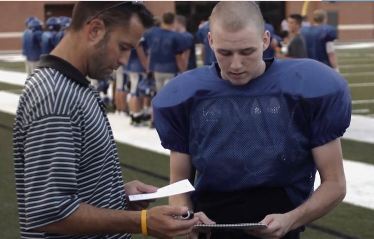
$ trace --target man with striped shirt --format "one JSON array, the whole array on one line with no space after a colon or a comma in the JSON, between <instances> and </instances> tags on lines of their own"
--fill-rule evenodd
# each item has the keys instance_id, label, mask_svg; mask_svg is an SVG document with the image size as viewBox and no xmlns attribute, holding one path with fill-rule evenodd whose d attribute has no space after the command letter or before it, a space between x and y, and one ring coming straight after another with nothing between
<instances>
[{"instance_id":1,"label":"man with striped shirt","mask_svg":"<svg viewBox=\"0 0 374 239\"><path fill-rule=\"evenodd\" d=\"M15 173L21 238L130 238L130 233L141 233L164 238L190 233L195 223L210 222L201 212L192 220L176 220L177 216L187 213L187 207L160 206L151 208L141 222L141 214L138 210L147 206L147 203L134 204L126 200L127 195L156 191L155 187L136 181L124 184L119 163L117 151L110 126L105 111L104 106L99 97L91 88L85 76L96 79L103 79L115 69L126 62L131 49L140 38L145 28L151 24L151 15L142 5L125 2L80 2L74 8L71 26L67 33L58 46L49 55L42 57L40 65L26 81L24 90L19 102L14 129L14 147Z\"/></svg>"}]
</instances>

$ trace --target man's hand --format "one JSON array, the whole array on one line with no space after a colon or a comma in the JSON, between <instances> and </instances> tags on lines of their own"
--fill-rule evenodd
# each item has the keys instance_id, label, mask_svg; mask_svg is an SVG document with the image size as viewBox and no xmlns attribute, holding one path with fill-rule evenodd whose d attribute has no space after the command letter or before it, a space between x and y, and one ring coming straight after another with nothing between
<instances>
[{"instance_id":1,"label":"man's hand","mask_svg":"<svg viewBox=\"0 0 374 239\"><path fill-rule=\"evenodd\" d=\"M266 216L260 223L266 224L267 228L262 229L250 230L247 231L248 234L261 238L266 238L275 239L283 237L283 236L289 232L292 224L292 219L290 215L291 214L285 213L287 214L271 214Z\"/></svg>"},{"instance_id":2,"label":"man's hand","mask_svg":"<svg viewBox=\"0 0 374 239\"><path fill-rule=\"evenodd\" d=\"M189 209L186 207L162 206L158 206L152 208L148 210L147 217L147 223L148 231L149 235L153 236L157 238L172 238L178 236L186 235L191 233L194 225L200 223L200 215L195 216L191 219L186 220L180 219L182 215L185 215Z\"/></svg>"},{"instance_id":3,"label":"man's hand","mask_svg":"<svg viewBox=\"0 0 374 239\"><path fill-rule=\"evenodd\" d=\"M186 237L189 239L198 239L199 233L201 233L205 234L205 237L203 238L210 238L211 234L211 232L209 228L194 228L192 232ZM194 213L194 217L200 218L199 219L198 224L216 224L215 222L210 219L202 212L196 212L198 213Z\"/></svg>"},{"instance_id":4,"label":"man's hand","mask_svg":"<svg viewBox=\"0 0 374 239\"><path fill-rule=\"evenodd\" d=\"M151 193L156 192L158 188L151 185L148 185L141 182L137 180L135 180L125 184L124 188L127 195L131 195L145 193ZM152 201L148 200L141 201L131 202L128 199L128 209L131 210L139 210L147 208Z\"/></svg>"}]
</instances>

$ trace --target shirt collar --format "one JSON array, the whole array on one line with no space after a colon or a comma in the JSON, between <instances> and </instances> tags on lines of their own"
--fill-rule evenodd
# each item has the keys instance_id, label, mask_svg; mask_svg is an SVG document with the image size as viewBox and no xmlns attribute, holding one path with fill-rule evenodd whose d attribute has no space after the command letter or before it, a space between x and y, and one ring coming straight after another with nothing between
<instances>
[{"instance_id":1,"label":"shirt collar","mask_svg":"<svg viewBox=\"0 0 374 239\"><path fill-rule=\"evenodd\" d=\"M84 86L88 87L90 83L82 73L76 68L68 62L61 58L53 55L42 55L41 58L39 66L41 68L45 67L52 68L60 72L64 75L72 80L73 80Z\"/></svg>"}]
</instances>

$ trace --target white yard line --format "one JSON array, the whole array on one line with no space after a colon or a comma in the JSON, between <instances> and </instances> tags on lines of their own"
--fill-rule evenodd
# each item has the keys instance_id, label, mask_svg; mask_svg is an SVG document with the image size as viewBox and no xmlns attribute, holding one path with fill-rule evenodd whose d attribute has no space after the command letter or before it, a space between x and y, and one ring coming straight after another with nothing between
<instances>
[{"instance_id":1,"label":"white yard line","mask_svg":"<svg viewBox=\"0 0 374 239\"><path fill-rule=\"evenodd\" d=\"M337 44L335 47L335 49L357 49L372 48L374 47L374 43L354 43L350 44L346 44L342 45Z\"/></svg>"},{"instance_id":2,"label":"white yard line","mask_svg":"<svg viewBox=\"0 0 374 239\"><path fill-rule=\"evenodd\" d=\"M10 71L0 70L0 82L10 84L21 86L23 86L26 79L26 73L16 72Z\"/></svg>"},{"instance_id":3,"label":"white yard line","mask_svg":"<svg viewBox=\"0 0 374 239\"><path fill-rule=\"evenodd\" d=\"M353 83L349 84L349 87L353 88L354 87L370 87L374 86L374 82L366 82L364 83Z\"/></svg>"},{"instance_id":4,"label":"white yard line","mask_svg":"<svg viewBox=\"0 0 374 239\"><path fill-rule=\"evenodd\" d=\"M339 64L339 69L355 68L355 69L359 68L372 67L374 68L374 63L370 64L349 64L343 65L345 64ZM374 58L374 53L373 56Z\"/></svg>"},{"instance_id":5,"label":"white yard line","mask_svg":"<svg viewBox=\"0 0 374 239\"><path fill-rule=\"evenodd\" d=\"M370 111L370 109L365 108L363 109L358 109L352 110L352 114L363 114L371 112Z\"/></svg>"},{"instance_id":6,"label":"white yard line","mask_svg":"<svg viewBox=\"0 0 374 239\"><path fill-rule=\"evenodd\" d=\"M374 76L374 72L355 72L353 73L342 73L343 76Z\"/></svg>"},{"instance_id":7,"label":"white yard line","mask_svg":"<svg viewBox=\"0 0 374 239\"><path fill-rule=\"evenodd\" d=\"M365 100L354 100L352 101L352 105L366 104L370 104L374 103L374 99L369 99Z\"/></svg>"},{"instance_id":8,"label":"white yard line","mask_svg":"<svg viewBox=\"0 0 374 239\"><path fill-rule=\"evenodd\" d=\"M19 54L13 54L9 53L11 54L0 54L0 59L1 61L12 62L23 62L25 61L25 57L23 55Z\"/></svg>"}]
</instances>

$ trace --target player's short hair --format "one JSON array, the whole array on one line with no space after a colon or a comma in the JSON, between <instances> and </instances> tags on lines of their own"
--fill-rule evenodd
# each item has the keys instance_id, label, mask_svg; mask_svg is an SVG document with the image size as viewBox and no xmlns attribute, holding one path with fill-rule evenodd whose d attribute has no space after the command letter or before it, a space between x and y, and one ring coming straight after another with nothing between
<instances>
[{"instance_id":1,"label":"player's short hair","mask_svg":"<svg viewBox=\"0 0 374 239\"><path fill-rule=\"evenodd\" d=\"M325 20L326 18L327 20L327 15L326 11L319 9L318 9L313 12L313 21L316 23L320 24L324 22Z\"/></svg>"},{"instance_id":2,"label":"player's short hair","mask_svg":"<svg viewBox=\"0 0 374 239\"><path fill-rule=\"evenodd\" d=\"M299 14L290 14L289 17L290 18L296 21L296 23L300 26L302 25L303 17Z\"/></svg>"},{"instance_id":3,"label":"player's short hair","mask_svg":"<svg viewBox=\"0 0 374 239\"><path fill-rule=\"evenodd\" d=\"M112 27L121 26L128 26L130 19L135 15L138 17L142 25L146 28L150 27L153 23L153 17L149 10L147 10L143 4L131 2L98 1L97 2L91 1L84 1L82 2L78 2L73 9L72 20L70 27L70 29L74 31L78 31L82 29L84 25L96 18L98 18L102 20L107 28L111 29Z\"/></svg>"},{"instance_id":4,"label":"player's short hair","mask_svg":"<svg viewBox=\"0 0 374 239\"><path fill-rule=\"evenodd\" d=\"M249 24L251 24L259 29L258 30L262 33L265 31L265 22L259 7L255 2L241 1L223 1L216 4L212 11L210 18L210 25L213 29L215 24L220 24L225 30L234 32L242 29Z\"/></svg>"},{"instance_id":5,"label":"player's short hair","mask_svg":"<svg viewBox=\"0 0 374 239\"><path fill-rule=\"evenodd\" d=\"M175 14L171 12L167 12L162 15L162 19L163 23L169 25L174 23L175 19Z\"/></svg>"},{"instance_id":6,"label":"player's short hair","mask_svg":"<svg viewBox=\"0 0 374 239\"><path fill-rule=\"evenodd\" d=\"M181 15L177 15L176 17L176 21L182 25L186 27L187 22L186 17Z\"/></svg>"}]
</instances>

